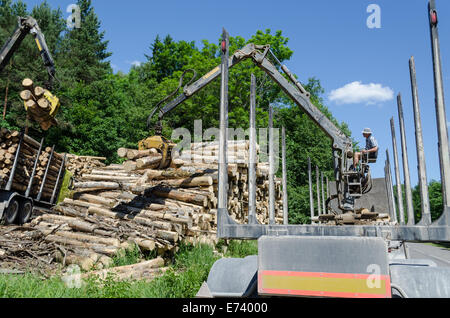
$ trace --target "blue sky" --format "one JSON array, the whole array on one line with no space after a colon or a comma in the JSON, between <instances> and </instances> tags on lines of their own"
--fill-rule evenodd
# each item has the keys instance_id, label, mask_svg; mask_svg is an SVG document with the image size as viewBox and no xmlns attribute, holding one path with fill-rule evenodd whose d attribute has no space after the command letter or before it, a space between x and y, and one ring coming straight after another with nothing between
<instances>
[{"instance_id":1,"label":"blue sky","mask_svg":"<svg viewBox=\"0 0 450 318\"><path fill-rule=\"evenodd\" d=\"M102 22L102 27L109 41L109 49L113 54L110 61L116 70L127 72L133 62L145 62L145 54L149 54L149 46L158 34L162 36L169 34L176 40L195 41L199 46L203 38L216 43L224 26L232 36L240 35L247 39L259 29L283 30L283 35L290 39L288 45L294 52L292 59L285 64L303 81L313 76L319 79L326 92L324 96L326 104L338 120L347 122L355 137L364 145L363 138L360 132L366 127L371 127L381 146L379 161L373 168L375 177L382 177L386 148L390 153L392 162L392 146L389 119L394 116L397 129L397 141L400 147L396 95L402 93L407 136L407 142L412 183L417 184L417 162L415 148L414 124L408 62L411 55L415 56L427 165L428 179L440 180L437 144L437 137L431 50L427 11L427 0L348 0L344 1L324 0L235 1L198 0L188 1L177 0L167 1L139 0L119 1L93 0L93 5ZM439 28L445 92L448 98L450 83L450 0L436 0L439 17ZM381 9L381 29L368 29L366 22L370 14L366 11L369 4L377 4ZM74 0L48 0L52 7L60 7L64 11ZM361 99L368 89L373 89L383 97ZM30 7L42 1L26 0ZM447 122L450 122L449 111L447 106Z\"/></svg>"}]
</instances>

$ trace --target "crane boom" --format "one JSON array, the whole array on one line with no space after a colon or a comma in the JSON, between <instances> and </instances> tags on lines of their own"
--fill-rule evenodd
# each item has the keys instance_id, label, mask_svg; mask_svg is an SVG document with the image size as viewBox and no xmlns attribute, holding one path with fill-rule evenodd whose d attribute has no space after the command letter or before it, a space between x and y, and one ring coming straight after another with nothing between
<instances>
[{"instance_id":1,"label":"crane boom","mask_svg":"<svg viewBox=\"0 0 450 318\"><path fill-rule=\"evenodd\" d=\"M31 17L18 17L18 25L13 34L4 45L0 51L0 72L4 69L15 52L20 46L26 35L31 34L34 36L40 54L49 75L49 82L47 86L51 87L55 76L55 66L54 61L46 43L44 35L40 29L36 20Z\"/></svg>"},{"instance_id":2,"label":"crane boom","mask_svg":"<svg viewBox=\"0 0 450 318\"><path fill-rule=\"evenodd\" d=\"M328 118L310 101L310 95L283 64L281 68L289 79L287 79L283 76L267 57L267 55L270 51L270 45L258 45L251 43L241 49L236 51L229 59L228 64L229 69L249 58L273 80L277 83L290 99L294 102L319 126L322 131L332 139L332 147L337 194L338 203L340 210L353 210L354 206L354 195L351 195L348 185L348 179L349 175L356 175L353 171L349 171L349 167L350 163L349 158L352 154L352 141ZM185 87L182 93L163 107L162 108L156 107L152 112L149 119L159 110L159 119L155 130L159 135L162 130L161 123L164 116L172 110L190 98L221 75L221 67L217 66L197 81ZM359 174L355 177L360 180L364 177Z\"/></svg>"},{"instance_id":3,"label":"crane boom","mask_svg":"<svg viewBox=\"0 0 450 318\"><path fill-rule=\"evenodd\" d=\"M316 106L312 104L306 91L302 92L298 82L293 84L287 80L269 60L267 56L270 49L270 45L257 45L250 43L243 48L235 52L229 59L229 67L230 69L241 62L246 59L251 58L254 63L271 77L292 100L330 137L333 141L333 149L339 150L345 152L351 149L352 145L351 140L326 117ZM159 115L160 120L169 112L194 95L221 75L220 67L218 66L191 85L186 87L183 93L167 104L160 110ZM291 73L287 73L292 82L295 80ZM285 72L289 70L284 67Z\"/></svg>"}]
</instances>

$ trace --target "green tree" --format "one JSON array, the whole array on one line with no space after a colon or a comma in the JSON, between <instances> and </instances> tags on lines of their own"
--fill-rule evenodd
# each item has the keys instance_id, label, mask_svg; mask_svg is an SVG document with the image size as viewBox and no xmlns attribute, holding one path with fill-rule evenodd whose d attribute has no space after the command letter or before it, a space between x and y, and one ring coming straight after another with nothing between
<instances>
[{"instance_id":1,"label":"green tree","mask_svg":"<svg viewBox=\"0 0 450 318\"><path fill-rule=\"evenodd\" d=\"M277 126L286 128L286 148L288 179L288 189L290 224L309 222L310 211L308 174L308 158L311 158L313 174L313 183L315 187L315 166L318 166L320 170L330 181L334 179L333 164L331 153L332 145L332 141L308 116L304 111L290 100L283 98L283 102L278 109ZM322 96L324 92L319 80L311 77L305 87L311 94L311 102L343 132L348 136L352 135L346 123L338 123L326 106L324 105ZM315 202L315 209L317 206L317 202Z\"/></svg>"},{"instance_id":2,"label":"green tree","mask_svg":"<svg viewBox=\"0 0 450 318\"><path fill-rule=\"evenodd\" d=\"M433 221L437 220L442 214L443 210L443 206L442 187L441 183L433 180L429 183L428 187L430 204L430 210L431 216ZM418 184L412 191L413 198L413 202L415 217L416 222L420 221L422 213L421 206L420 189Z\"/></svg>"},{"instance_id":3,"label":"green tree","mask_svg":"<svg viewBox=\"0 0 450 318\"><path fill-rule=\"evenodd\" d=\"M74 82L81 82L88 84L103 78L108 74L112 72L110 64L106 59L112 55L107 49L108 41L104 40L105 32L100 30L101 23L93 8L90 0L78 0L76 4L80 7L81 19L80 28L74 28L66 32L62 42L60 63L61 69L59 73L62 81L68 85Z\"/></svg>"},{"instance_id":4,"label":"green tree","mask_svg":"<svg viewBox=\"0 0 450 318\"><path fill-rule=\"evenodd\" d=\"M48 74L46 69L40 56L39 51L32 35L27 35L19 48L12 57L9 64L0 75L0 93L3 101L7 100L5 121L1 116L0 125L16 129L25 126L26 114L22 101L19 96L19 92L22 90L21 83L23 78L27 77L31 78L41 86L48 80ZM21 1L14 3L8 0L0 2L0 43L1 47L12 34L17 26L17 17L20 16L24 17L30 15L36 19L41 29L45 36L49 49L54 57L58 56L61 39L61 34L65 29L65 24L60 10L52 10L46 1L37 6L29 13L25 4ZM38 129L37 126L30 123L32 127ZM6 97L6 88L8 88L8 93Z\"/></svg>"}]
</instances>

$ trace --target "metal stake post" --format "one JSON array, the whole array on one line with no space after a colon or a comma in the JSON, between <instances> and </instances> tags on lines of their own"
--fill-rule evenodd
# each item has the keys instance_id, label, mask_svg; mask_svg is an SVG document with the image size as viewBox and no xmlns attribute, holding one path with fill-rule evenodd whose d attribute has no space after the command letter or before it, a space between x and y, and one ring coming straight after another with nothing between
<instances>
[{"instance_id":1,"label":"metal stake post","mask_svg":"<svg viewBox=\"0 0 450 318\"><path fill-rule=\"evenodd\" d=\"M282 127L282 160L283 188L283 215L284 225L288 225L288 199L287 182L287 178L286 157L286 138L285 127Z\"/></svg>"},{"instance_id":2,"label":"metal stake post","mask_svg":"<svg viewBox=\"0 0 450 318\"><path fill-rule=\"evenodd\" d=\"M314 198L313 194L312 175L311 160L308 156L308 171L309 185L310 203L310 214L312 220L314 216Z\"/></svg>"},{"instance_id":3,"label":"metal stake post","mask_svg":"<svg viewBox=\"0 0 450 318\"><path fill-rule=\"evenodd\" d=\"M321 174L321 187L322 203L322 210L324 214L326 214L325 201L325 197L324 180L324 176L322 171Z\"/></svg>"},{"instance_id":4,"label":"metal stake post","mask_svg":"<svg viewBox=\"0 0 450 318\"><path fill-rule=\"evenodd\" d=\"M256 79L253 73L251 77L250 109L250 131L249 136L250 142L249 157L249 213L248 220L249 224L257 224L256 215Z\"/></svg>"},{"instance_id":5,"label":"metal stake post","mask_svg":"<svg viewBox=\"0 0 450 318\"><path fill-rule=\"evenodd\" d=\"M317 165L316 168L316 182L317 194L318 212L319 217L322 214L321 209L320 191L319 178L319 169Z\"/></svg>"},{"instance_id":6,"label":"metal stake post","mask_svg":"<svg viewBox=\"0 0 450 318\"><path fill-rule=\"evenodd\" d=\"M273 125L273 108L270 104L269 111L269 224L275 224L275 193L274 176L275 167L274 159L275 161L274 154L274 148Z\"/></svg>"},{"instance_id":7,"label":"metal stake post","mask_svg":"<svg viewBox=\"0 0 450 318\"><path fill-rule=\"evenodd\" d=\"M414 57L411 57L409 62L412 94L415 124L415 130L416 144L418 168L419 184L421 200L421 217L420 224L430 225L431 223L430 205L428 187L427 177L425 156L423 139L422 130L422 126L420 114L420 110L416 77L416 73Z\"/></svg>"},{"instance_id":8,"label":"metal stake post","mask_svg":"<svg viewBox=\"0 0 450 318\"><path fill-rule=\"evenodd\" d=\"M221 81L221 92L220 115L220 138L219 161L219 177L218 200L218 209L224 209L223 213L228 213L227 208L228 186L228 165L227 150L228 128L228 80L229 76L228 67L229 45L229 35L225 29L223 29L222 42L222 55L221 74L222 74Z\"/></svg>"},{"instance_id":9,"label":"metal stake post","mask_svg":"<svg viewBox=\"0 0 450 318\"><path fill-rule=\"evenodd\" d=\"M402 153L403 165L404 177L405 191L406 201L408 220L407 225L415 225L413 203L412 196L410 176L409 169L409 163L407 149L406 139L406 135L404 121L403 109L402 105L401 94L399 93L397 98L398 108L398 113L400 126L400 130Z\"/></svg>"},{"instance_id":10,"label":"metal stake post","mask_svg":"<svg viewBox=\"0 0 450 318\"><path fill-rule=\"evenodd\" d=\"M388 185L388 195L390 196L390 200L392 203L392 219L394 222L398 222L396 205L395 204L395 199L394 194L392 177L390 159L389 152L390 151L386 150L386 163L387 169L386 169L388 181L387 187Z\"/></svg>"},{"instance_id":11,"label":"metal stake post","mask_svg":"<svg viewBox=\"0 0 450 318\"><path fill-rule=\"evenodd\" d=\"M428 7L429 13L430 28L432 47L433 66L434 72L435 94L437 126L439 142L439 153L441 172L441 177L443 200L444 209L448 210L444 214L444 220L446 224L450 224L450 208L448 208L450 204L450 160L448 138L447 121L445 105L443 84L439 41L438 30L437 26L438 22L437 12L435 4L435 0L430 0Z\"/></svg>"},{"instance_id":12,"label":"metal stake post","mask_svg":"<svg viewBox=\"0 0 450 318\"><path fill-rule=\"evenodd\" d=\"M405 224L404 213L403 198L402 189L402 185L400 179L400 173L399 162L397 144L395 130L394 118L391 118L391 130L393 147L394 159L394 165L396 178L397 194L398 204L399 212L400 224Z\"/></svg>"}]
</instances>

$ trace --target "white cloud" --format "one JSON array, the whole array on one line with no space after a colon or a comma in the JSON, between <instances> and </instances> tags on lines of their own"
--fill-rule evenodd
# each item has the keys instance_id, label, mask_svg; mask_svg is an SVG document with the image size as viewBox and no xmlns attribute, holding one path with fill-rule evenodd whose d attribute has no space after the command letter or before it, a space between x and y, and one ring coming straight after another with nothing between
<instances>
[{"instance_id":1,"label":"white cloud","mask_svg":"<svg viewBox=\"0 0 450 318\"><path fill-rule=\"evenodd\" d=\"M363 84L359 81L355 81L335 90L331 91L329 95L329 100L338 104L363 104L370 105L388 101L394 99L394 91L388 87L384 87L380 84L371 83L367 84Z\"/></svg>"},{"instance_id":2,"label":"white cloud","mask_svg":"<svg viewBox=\"0 0 450 318\"><path fill-rule=\"evenodd\" d=\"M134 60L136 61L127 61L125 62L132 65L133 66L138 67L143 63L140 61Z\"/></svg>"}]
</instances>

